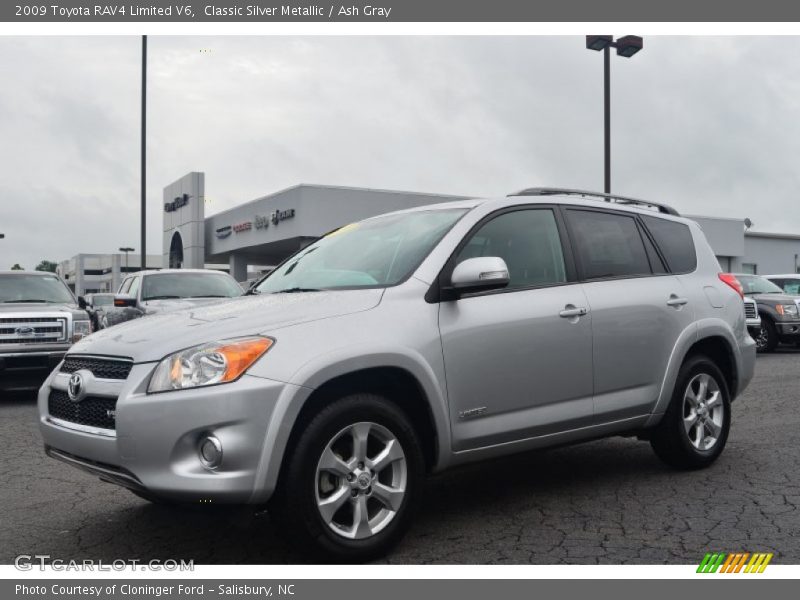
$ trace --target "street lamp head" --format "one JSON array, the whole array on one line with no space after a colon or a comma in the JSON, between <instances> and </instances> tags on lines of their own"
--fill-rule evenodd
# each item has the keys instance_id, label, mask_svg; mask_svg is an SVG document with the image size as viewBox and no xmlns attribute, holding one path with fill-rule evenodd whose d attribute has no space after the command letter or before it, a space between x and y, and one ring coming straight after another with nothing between
<instances>
[{"instance_id":1,"label":"street lamp head","mask_svg":"<svg viewBox=\"0 0 800 600\"><path fill-rule=\"evenodd\" d=\"M597 51L601 51L613 44L613 36L609 35L586 35L586 48Z\"/></svg>"},{"instance_id":2,"label":"street lamp head","mask_svg":"<svg viewBox=\"0 0 800 600\"><path fill-rule=\"evenodd\" d=\"M643 38L639 36L629 35L617 39L616 44L617 54L623 57L630 58L643 48Z\"/></svg>"},{"instance_id":3,"label":"street lamp head","mask_svg":"<svg viewBox=\"0 0 800 600\"><path fill-rule=\"evenodd\" d=\"M131 247L123 247L119 248L119 251L124 252L131 252L135 251L135 249Z\"/></svg>"}]
</instances>

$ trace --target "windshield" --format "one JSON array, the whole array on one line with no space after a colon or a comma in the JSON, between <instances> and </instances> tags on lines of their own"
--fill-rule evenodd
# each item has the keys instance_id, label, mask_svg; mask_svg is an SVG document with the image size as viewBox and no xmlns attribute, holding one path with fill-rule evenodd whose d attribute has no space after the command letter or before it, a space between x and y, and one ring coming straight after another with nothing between
<instances>
[{"instance_id":1,"label":"windshield","mask_svg":"<svg viewBox=\"0 0 800 600\"><path fill-rule=\"evenodd\" d=\"M113 306L113 295L96 295L92 297L92 306L96 307L109 306Z\"/></svg>"},{"instance_id":2,"label":"windshield","mask_svg":"<svg viewBox=\"0 0 800 600\"><path fill-rule=\"evenodd\" d=\"M273 272L255 288L255 293L262 293L386 287L399 283L410 274L460 217L465 213L466 209L442 209L387 215L345 226L331 233L300 251Z\"/></svg>"},{"instance_id":3,"label":"windshield","mask_svg":"<svg viewBox=\"0 0 800 600\"><path fill-rule=\"evenodd\" d=\"M750 276L738 275L737 278L743 286L744 292L747 295L751 294L770 293L777 293L781 294L785 292L778 286L763 277L757 276Z\"/></svg>"},{"instance_id":4,"label":"windshield","mask_svg":"<svg viewBox=\"0 0 800 600\"><path fill-rule=\"evenodd\" d=\"M19 303L26 302L74 304L75 300L70 291L62 281L55 275L0 275L0 303Z\"/></svg>"},{"instance_id":5,"label":"windshield","mask_svg":"<svg viewBox=\"0 0 800 600\"><path fill-rule=\"evenodd\" d=\"M161 299L219 297L234 297L242 295L242 289L234 279L225 273L160 273L144 276L143 280L142 301Z\"/></svg>"}]
</instances>

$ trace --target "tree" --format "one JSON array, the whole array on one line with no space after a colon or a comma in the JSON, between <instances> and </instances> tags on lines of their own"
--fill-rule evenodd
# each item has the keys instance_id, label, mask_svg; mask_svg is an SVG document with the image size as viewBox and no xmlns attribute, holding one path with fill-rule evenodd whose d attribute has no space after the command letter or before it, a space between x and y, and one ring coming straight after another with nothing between
<instances>
[{"instance_id":1,"label":"tree","mask_svg":"<svg viewBox=\"0 0 800 600\"><path fill-rule=\"evenodd\" d=\"M11 270L25 270L17 263L11 267Z\"/></svg>"},{"instance_id":2,"label":"tree","mask_svg":"<svg viewBox=\"0 0 800 600\"><path fill-rule=\"evenodd\" d=\"M46 260L42 260L35 268L36 271L43 271L55 273L56 271L57 263Z\"/></svg>"}]
</instances>

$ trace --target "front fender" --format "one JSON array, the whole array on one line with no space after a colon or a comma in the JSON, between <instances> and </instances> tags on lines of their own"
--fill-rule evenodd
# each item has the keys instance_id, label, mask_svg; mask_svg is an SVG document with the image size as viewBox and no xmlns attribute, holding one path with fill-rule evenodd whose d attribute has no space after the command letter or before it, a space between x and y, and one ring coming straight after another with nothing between
<instances>
[{"instance_id":1,"label":"front fender","mask_svg":"<svg viewBox=\"0 0 800 600\"><path fill-rule=\"evenodd\" d=\"M305 403L316 389L332 379L358 371L371 368L388 367L403 369L417 381L428 402L438 441L435 471L444 468L449 461L451 448L449 420L445 393L433 368L421 354L411 349L378 345L359 344L318 356L305 364L293 374L274 408L268 428L256 477L254 492L250 503L261 503L267 501L276 487L281 465L292 429Z\"/></svg>"}]
</instances>

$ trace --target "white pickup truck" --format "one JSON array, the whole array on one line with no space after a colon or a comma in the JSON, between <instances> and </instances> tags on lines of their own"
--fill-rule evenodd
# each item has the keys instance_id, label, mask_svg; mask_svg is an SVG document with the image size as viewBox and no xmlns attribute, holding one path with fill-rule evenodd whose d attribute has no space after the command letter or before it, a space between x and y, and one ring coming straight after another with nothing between
<instances>
[{"instance_id":1,"label":"white pickup truck","mask_svg":"<svg viewBox=\"0 0 800 600\"><path fill-rule=\"evenodd\" d=\"M63 357L72 344L91 333L91 323L82 298L76 298L66 284L56 274L47 272L9 271L0 271L0 392L19 391L37 389Z\"/></svg>"}]
</instances>

